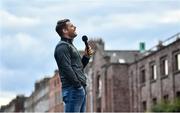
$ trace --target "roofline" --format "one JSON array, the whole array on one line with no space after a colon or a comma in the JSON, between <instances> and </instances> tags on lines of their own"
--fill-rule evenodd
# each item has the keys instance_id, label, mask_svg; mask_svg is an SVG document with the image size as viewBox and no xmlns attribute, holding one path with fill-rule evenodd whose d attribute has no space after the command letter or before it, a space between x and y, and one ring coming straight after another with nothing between
<instances>
[{"instance_id":1,"label":"roofline","mask_svg":"<svg viewBox=\"0 0 180 113\"><path fill-rule=\"evenodd\" d=\"M155 54L156 54L161 51L168 48L169 47L176 43L180 42L180 41L179 37L178 39L171 43L158 50L154 51L153 51L148 55L141 58L137 60L132 63L131 64L131 65L141 61L149 57L154 55Z\"/></svg>"},{"instance_id":2,"label":"roofline","mask_svg":"<svg viewBox=\"0 0 180 113\"><path fill-rule=\"evenodd\" d=\"M105 52L141 52L138 50L105 50Z\"/></svg>"}]
</instances>

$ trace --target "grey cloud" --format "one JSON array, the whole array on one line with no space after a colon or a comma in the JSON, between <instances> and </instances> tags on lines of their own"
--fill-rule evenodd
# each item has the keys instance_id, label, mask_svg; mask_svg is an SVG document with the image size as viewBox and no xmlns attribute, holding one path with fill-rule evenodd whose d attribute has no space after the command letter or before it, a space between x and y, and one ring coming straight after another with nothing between
<instances>
[{"instance_id":1,"label":"grey cloud","mask_svg":"<svg viewBox=\"0 0 180 113\"><path fill-rule=\"evenodd\" d=\"M14 36L10 36L4 37L0 40L3 42L1 46L0 44L1 52L3 53L1 56L2 64L7 67L10 68L15 69L13 68L18 68L22 69L27 68L34 70L42 68L49 64L48 59L51 59L50 54L52 54L52 50L44 43L40 40L37 39L39 38L33 38L26 34L21 34L21 33Z\"/></svg>"}]
</instances>

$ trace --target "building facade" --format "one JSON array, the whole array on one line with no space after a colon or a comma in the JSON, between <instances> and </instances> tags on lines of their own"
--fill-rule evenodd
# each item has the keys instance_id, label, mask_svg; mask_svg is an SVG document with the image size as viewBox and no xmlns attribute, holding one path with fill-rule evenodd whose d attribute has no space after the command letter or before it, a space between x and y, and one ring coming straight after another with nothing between
<instances>
[{"instance_id":1,"label":"building facade","mask_svg":"<svg viewBox=\"0 0 180 113\"><path fill-rule=\"evenodd\" d=\"M62 98L61 85L60 77L59 74L58 70L55 70L55 72L54 76L50 79L49 83L50 87L49 96L49 102L50 100L49 105L49 112L63 112L64 110L64 106Z\"/></svg>"},{"instance_id":2,"label":"building facade","mask_svg":"<svg viewBox=\"0 0 180 113\"><path fill-rule=\"evenodd\" d=\"M129 66L129 71L128 69L129 77L130 101L130 111L150 111L153 105L155 105L163 100L166 102L172 102L176 99L175 98L180 96L180 45L180 41L178 35L174 37L176 40L169 44L164 46L161 42L157 47L157 50L153 51L149 53L144 53L144 56L133 63Z\"/></svg>"},{"instance_id":3,"label":"building facade","mask_svg":"<svg viewBox=\"0 0 180 113\"><path fill-rule=\"evenodd\" d=\"M152 107L163 100L166 102L174 102L175 98L180 96L180 83L177 81L180 81L180 45L179 34L178 34L170 38L176 39L166 45L161 42L156 46L156 50L147 51L143 53L139 51L122 51L104 50L104 44L102 40L95 40L96 46L96 52L86 69L86 72L88 76L88 81L87 110L89 112L125 112L134 111L138 112L145 111L150 111Z\"/></svg>"},{"instance_id":4,"label":"building facade","mask_svg":"<svg viewBox=\"0 0 180 113\"><path fill-rule=\"evenodd\" d=\"M49 82L50 78L45 78L35 83L35 90L31 95L25 102L25 112L47 112L49 109Z\"/></svg>"},{"instance_id":5,"label":"building facade","mask_svg":"<svg viewBox=\"0 0 180 113\"><path fill-rule=\"evenodd\" d=\"M128 72L128 64L134 62L136 56L140 56L140 53L137 51L123 51L117 50L113 51L104 50L104 42L100 39L98 40L93 40L96 45L96 52L92 59L92 60L85 70L88 76L88 85L87 90L88 88L87 103L87 111L90 112L125 112L129 111L130 106L129 101L130 96L129 94L129 90L128 83L129 85Z\"/></svg>"},{"instance_id":6,"label":"building facade","mask_svg":"<svg viewBox=\"0 0 180 113\"><path fill-rule=\"evenodd\" d=\"M1 107L1 112L24 112L25 111L24 107L24 103L26 99L27 98L23 95L17 95L16 98L11 101L8 105L4 106Z\"/></svg>"}]
</instances>

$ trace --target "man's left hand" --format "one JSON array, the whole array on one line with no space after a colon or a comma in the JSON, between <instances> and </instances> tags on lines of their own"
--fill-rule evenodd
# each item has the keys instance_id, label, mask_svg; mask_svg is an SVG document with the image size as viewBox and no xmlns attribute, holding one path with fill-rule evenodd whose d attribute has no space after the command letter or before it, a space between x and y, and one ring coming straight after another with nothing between
<instances>
[{"instance_id":1,"label":"man's left hand","mask_svg":"<svg viewBox=\"0 0 180 113\"><path fill-rule=\"evenodd\" d=\"M94 51L91 47L90 45L87 50L87 47L85 50L85 56L90 57L94 54Z\"/></svg>"}]
</instances>

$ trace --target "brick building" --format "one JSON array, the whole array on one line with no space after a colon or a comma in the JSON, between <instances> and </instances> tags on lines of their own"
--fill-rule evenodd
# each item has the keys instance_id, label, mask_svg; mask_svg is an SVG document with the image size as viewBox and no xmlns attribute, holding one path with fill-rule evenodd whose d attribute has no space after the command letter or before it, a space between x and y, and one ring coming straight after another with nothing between
<instances>
[{"instance_id":1,"label":"brick building","mask_svg":"<svg viewBox=\"0 0 180 113\"><path fill-rule=\"evenodd\" d=\"M35 85L35 91L30 95L25 102L25 112L47 112L49 109L49 82L50 78L46 77L48 78L45 78L41 80L36 82Z\"/></svg>"},{"instance_id":2,"label":"brick building","mask_svg":"<svg viewBox=\"0 0 180 113\"><path fill-rule=\"evenodd\" d=\"M63 103L61 93L61 82L59 78L59 74L57 70L56 70L53 76L49 78L49 77L44 78L41 80L36 82L35 85L35 91L29 96L25 102L25 112L63 112Z\"/></svg>"},{"instance_id":3,"label":"brick building","mask_svg":"<svg viewBox=\"0 0 180 113\"><path fill-rule=\"evenodd\" d=\"M172 43L164 45L161 43L156 47L154 48L157 50L153 50L149 52L144 53L144 56L130 65L129 68L129 79L130 99L130 111L148 111L150 110L152 106L156 104L162 100L165 100L166 102L171 100L171 101L180 96L180 47L180 43L179 34L178 34L170 38L176 40L170 42Z\"/></svg>"},{"instance_id":4,"label":"brick building","mask_svg":"<svg viewBox=\"0 0 180 113\"><path fill-rule=\"evenodd\" d=\"M59 77L59 73L58 70L55 70L55 72L54 76L50 79L49 83L50 87L49 96L49 102L50 100L49 105L49 112L63 112L64 108L61 92L61 82Z\"/></svg>"},{"instance_id":5,"label":"brick building","mask_svg":"<svg viewBox=\"0 0 180 113\"><path fill-rule=\"evenodd\" d=\"M23 95L17 95L16 98L11 101L8 105L2 106L1 105L1 110L0 111L3 112L24 112L25 111L24 107L24 103L26 99L27 98Z\"/></svg>"},{"instance_id":6,"label":"brick building","mask_svg":"<svg viewBox=\"0 0 180 113\"><path fill-rule=\"evenodd\" d=\"M163 43L161 42L154 48L152 50L142 53L139 51L129 51L124 50L122 51L104 50L104 43L101 39L95 41L97 47L96 52L86 69L86 72L88 76L88 84L87 107L87 112L113 112L138 111L149 111L153 105L158 103L163 100L167 101L173 101L175 98L180 96L180 83L177 81L180 81L180 46L179 33L169 39L175 39L175 40Z\"/></svg>"},{"instance_id":7,"label":"brick building","mask_svg":"<svg viewBox=\"0 0 180 113\"><path fill-rule=\"evenodd\" d=\"M128 75L128 64L134 62L136 56L140 57L140 53L137 51L122 50L124 51L117 50L115 51L108 50L104 50L104 43L101 39L93 41L96 43L96 52L92 59L92 60L86 69L86 72L88 76L88 84L87 107L87 111L90 112L122 112L129 111L130 106L129 102L130 94L129 96Z\"/></svg>"}]
</instances>

